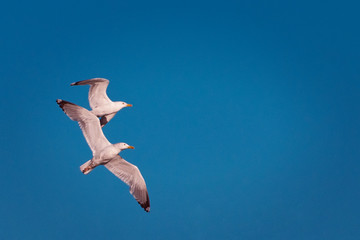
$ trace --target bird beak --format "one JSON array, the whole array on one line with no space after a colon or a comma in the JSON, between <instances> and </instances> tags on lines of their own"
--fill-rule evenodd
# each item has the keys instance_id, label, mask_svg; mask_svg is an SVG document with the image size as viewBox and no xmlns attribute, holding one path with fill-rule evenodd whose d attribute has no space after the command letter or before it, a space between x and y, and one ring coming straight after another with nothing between
<instances>
[{"instance_id":1,"label":"bird beak","mask_svg":"<svg viewBox=\"0 0 360 240\"><path fill-rule=\"evenodd\" d=\"M130 149L136 149L132 146L127 147Z\"/></svg>"},{"instance_id":2,"label":"bird beak","mask_svg":"<svg viewBox=\"0 0 360 240\"><path fill-rule=\"evenodd\" d=\"M130 104L127 104L126 107L132 107L134 105Z\"/></svg>"}]
</instances>

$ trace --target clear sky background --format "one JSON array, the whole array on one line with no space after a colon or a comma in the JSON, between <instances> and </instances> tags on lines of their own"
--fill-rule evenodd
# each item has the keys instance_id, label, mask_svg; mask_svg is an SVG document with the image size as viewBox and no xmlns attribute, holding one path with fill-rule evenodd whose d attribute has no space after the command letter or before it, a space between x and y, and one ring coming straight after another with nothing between
<instances>
[{"instance_id":1,"label":"clear sky background","mask_svg":"<svg viewBox=\"0 0 360 240\"><path fill-rule=\"evenodd\" d=\"M0 67L2 92L1 96L0 239L9 239L274 239L295 240L308 239L359 239L360 231L360 126L359 94L360 90L360 5L354 1L171 1L63 1L8 1L0 7L1 49ZM71 121L56 104L55 99L61 98L88 108L88 86L70 87L70 83L95 77L110 79L108 94L112 100L123 100L135 106L121 110L103 131L111 143L126 142L136 148L120 153L124 158L139 167L147 183L151 202L151 212L146 214L128 192L128 187L102 166L85 177L78 167L92 157L91 153L76 122Z\"/></svg>"}]
</instances>

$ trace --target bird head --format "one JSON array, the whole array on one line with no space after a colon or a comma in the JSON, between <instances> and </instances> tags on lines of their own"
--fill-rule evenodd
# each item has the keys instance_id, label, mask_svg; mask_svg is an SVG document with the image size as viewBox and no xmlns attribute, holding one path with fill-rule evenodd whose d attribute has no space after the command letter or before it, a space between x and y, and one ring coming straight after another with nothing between
<instances>
[{"instance_id":1,"label":"bird head","mask_svg":"<svg viewBox=\"0 0 360 240\"><path fill-rule=\"evenodd\" d=\"M119 101L118 101L114 103L118 106L119 110L125 107L132 107L132 104L129 104L125 102Z\"/></svg>"},{"instance_id":2,"label":"bird head","mask_svg":"<svg viewBox=\"0 0 360 240\"><path fill-rule=\"evenodd\" d=\"M117 143L116 146L121 150L119 151L126 149L134 149L134 147L129 145L126 143Z\"/></svg>"}]
</instances>

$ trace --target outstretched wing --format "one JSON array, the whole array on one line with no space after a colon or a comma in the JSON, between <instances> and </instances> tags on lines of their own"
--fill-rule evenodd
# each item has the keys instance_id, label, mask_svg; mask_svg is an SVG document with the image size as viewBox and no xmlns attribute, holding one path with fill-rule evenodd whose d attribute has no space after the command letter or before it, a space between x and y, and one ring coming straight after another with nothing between
<instances>
[{"instance_id":1,"label":"outstretched wing","mask_svg":"<svg viewBox=\"0 0 360 240\"><path fill-rule=\"evenodd\" d=\"M78 85L90 85L89 93L88 97L90 106L93 109L99 106L107 104L112 102L108 97L106 93L106 90L109 83L109 80L102 78L92 78L94 79L85 80L76 82L71 84L71 86Z\"/></svg>"},{"instance_id":2,"label":"outstretched wing","mask_svg":"<svg viewBox=\"0 0 360 240\"><path fill-rule=\"evenodd\" d=\"M130 192L133 196L138 202L145 211L150 212L150 202L145 182L138 168L134 165L124 160L121 156L117 155L117 156L108 162L105 166L106 168L128 185L130 186Z\"/></svg>"},{"instance_id":3,"label":"outstretched wing","mask_svg":"<svg viewBox=\"0 0 360 240\"><path fill-rule=\"evenodd\" d=\"M94 155L103 149L107 146L111 144L104 135L100 126L99 120L96 116L86 109L70 102L60 99L55 100L58 104L70 119L78 122L80 127L87 142Z\"/></svg>"}]
</instances>

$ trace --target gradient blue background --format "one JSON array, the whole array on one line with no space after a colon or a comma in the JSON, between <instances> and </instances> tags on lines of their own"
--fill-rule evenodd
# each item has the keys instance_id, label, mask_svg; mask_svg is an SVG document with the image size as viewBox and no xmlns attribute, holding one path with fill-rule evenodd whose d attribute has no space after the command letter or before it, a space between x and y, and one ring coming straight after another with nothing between
<instances>
[{"instance_id":1,"label":"gradient blue background","mask_svg":"<svg viewBox=\"0 0 360 240\"><path fill-rule=\"evenodd\" d=\"M360 78L360 57L359 4L354 1L242 1L178 1L174 2L162 1L9 1L0 7L1 47L0 70L2 92L1 96L0 239L300 239L359 239L360 233L360 143L360 112L359 108ZM104 129L105 136L113 143L124 141L136 147L121 154L125 159L139 167L147 183L151 202L151 213L144 212L128 192L128 187L101 166L86 177L78 170L81 164L91 158L91 153L76 123L70 120L57 105L55 99L61 98L88 108L87 86L70 87L69 83L95 77L110 78L108 94L112 100L123 100L135 106L121 111Z\"/></svg>"}]
</instances>

